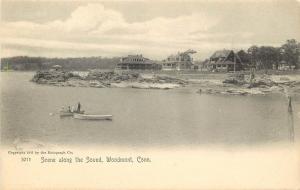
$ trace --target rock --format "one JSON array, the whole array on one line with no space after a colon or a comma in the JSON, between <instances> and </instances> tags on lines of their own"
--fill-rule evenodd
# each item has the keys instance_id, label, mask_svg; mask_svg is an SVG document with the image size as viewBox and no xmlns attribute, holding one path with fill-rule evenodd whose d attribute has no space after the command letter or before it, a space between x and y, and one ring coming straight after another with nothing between
<instances>
[{"instance_id":1,"label":"rock","mask_svg":"<svg viewBox=\"0 0 300 190\"><path fill-rule=\"evenodd\" d=\"M227 90L226 91L226 92L232 95L246 95L249 93L247 92L242 90L234 89L229 89Z\"/></svg>"},{"instance_id":2,"label":"rock","mask_svg":"<svg viewBox=\"0 0 300 190\"><path fill-rule=\"evenodd\" d=\"M90 87L101 88L107 87L105 86L98 81L94 80L96 81L90 81L89 84Z\"/></svg>"},{"instance_id":3,"label":"rock","mask_svg":"<svg viewBox=\"0 0 300 190\"><path fill-rule=\"evenodd\" d=\"M239 81L233 78L228 78L230 79L226 79L222 82L225 83L234 84L238 84L239 82Z\"/></svg>"},{"instance_id":4,"label":"rock","mask_svg":"<svg viewBox=\"0 0 300 190\"><path fill-rule=\"evenodd\" d=\"M236 73L238 74L233 74L229 75L229 77L222 82L225 83L237 85L241 85L245 84L245 78L244 74L240 74Z\"/></svg>"},{"instance_id":5,"label":"rock","mask_svg":"<svg viewBox=\"0 0 300 190\"><path fill-rule=\"evenodd\" d=\"M47 84L47 83L51 84L59 82L65 82L71 78L82 78L78 75L76 75L70 72L60 71L39 71L33 76L32 81L41 84Z\"/></svg>"},{"instance_id":6,"label":"rock","mask_svg":"<svg viewBox=\"0 0 300 190\"><path fill-rule=\"evenodd\" d=\"M287 77L280 77L280 79L278 80L283 81L289 81L291 80Z\"/></svg>"},{"instance_id":7,"label":"rock","mask_svg":"<svg viewBox=\"0 0 300 190\"><path fill-rule=\"evenodd\" d=\"M203 90L202 92L209 94L216 94L217 92L217 91L210 88Z\"/></svg>"},{"instance_id":8,"label":"rock","mask_svg":"<svg viewBox=\"0 0 300 190\"><path fill-rule=\"evenodd\" d=\"M90 71L86 77L85 76L85 80L90 80L107 81L113 82L115 81L119 81L136 80L139 76L139 74L137 73L124 73L126 72L120 73L115 72L109 71L111 72L94 71Z\"/></svg>"}]
</instances>

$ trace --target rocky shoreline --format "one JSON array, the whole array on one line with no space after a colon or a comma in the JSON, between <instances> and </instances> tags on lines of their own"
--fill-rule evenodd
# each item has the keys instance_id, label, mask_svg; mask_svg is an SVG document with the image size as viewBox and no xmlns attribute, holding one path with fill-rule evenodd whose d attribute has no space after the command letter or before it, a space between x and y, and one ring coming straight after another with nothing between
<instances>
[{"instance_id":1,"label":"rocky shoreline","mask_svg":"<svg viewBox=\"0 0 300 190\"><path fill-rule=\"evenodd\" d=\"M43 84L57 86L82 87L107 88L113 87L122 88L129 88L152 89L171 89L181 87L186 85L189 83L185 80L179 79L167 76L155 75L148 77L142 75L138 73L132 72L117 72L109 71L111 72L95 71L91 71L85 76L81 76L72 72L64 71L39 71L33 76L32 81L39 84Z\"/></svg>"},{"instance_id":2,"label":"rocky shoreline","mask_svg":"<svg viewBox=\"0 0 300 190\"><path fill-rule=\"evenodd\" d=\"M296 93L300 93L300 78L294 78L289 76L269 75L261 75L257 76L251 80L250 75L238 74L230 74L224 81L218 80L203 80L198 83L201 88L196 92L199 93L215 94L236 95L264 95L272 93L281 93L287 95L292 95Z\"/></svg>"},{"instance_id":3,"label":"rocky shoreline","mask_svg":"<svg viewBox=\"0 0 300 190\"><path fill-rule=\"evenodd\" d=\"M173 76L153 74L142 74L134 72L115 72L111 71L107 72L97 70L93 70L83 76L78 74L79 73L64 71L38 71L31 80L36 83L57 86L82 87L105 88L127 88L150 89L173 89L187 86L191 86L199 90L196 93L232 95L263 95L273 93L282 93L287 95L300 93L300 78L295 75L268 75L264 74L253 77L249 75L238 73L227 74L225 78L216 76L214 79L210 79L202 78L197 80L193 80L189 78L181 78L178 76Z\"/></svg>"}]
</instances>

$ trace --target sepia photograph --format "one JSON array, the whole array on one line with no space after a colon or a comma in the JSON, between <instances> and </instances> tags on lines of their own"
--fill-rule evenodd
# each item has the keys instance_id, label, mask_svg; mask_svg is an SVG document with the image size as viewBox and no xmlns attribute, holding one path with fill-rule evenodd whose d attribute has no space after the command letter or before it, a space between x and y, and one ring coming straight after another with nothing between
<instances>
[{"instance_id":1,"label":"sepia photograph","mask_svg":"<svg viewBox=\"0 0 300 190\"><path fill-rule=\"evenodd\" d=\"M300 189L300 149L299 145L300 129L300 1L294 0L171 0L154 1L146 0L121 1L91 0L1 0L0 54L1 62L0 85L1 130L0 189L295 189Z\"/></svg>"}]
</instances>

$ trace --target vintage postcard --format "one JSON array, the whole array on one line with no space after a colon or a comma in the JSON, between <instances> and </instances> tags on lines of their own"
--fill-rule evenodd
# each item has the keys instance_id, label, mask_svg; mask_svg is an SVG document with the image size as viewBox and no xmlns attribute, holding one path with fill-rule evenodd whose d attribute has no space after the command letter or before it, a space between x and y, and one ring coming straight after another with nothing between
<instances>
[{"instance_id":1,"label":"vintage postcard","mask_svg":"<svg viewBox=\"0 0 300 190\"><path fill-rule=\"evenodd\" d=\"M160 1L86 0L1 0L0 52L1 62L0 83L1 87L0 100L1 120L0 189L8 190L15 189L29 190L36 189L236 189L300 189L300 1L294 0L164 0Z\"/></svg>"}]
</instances>

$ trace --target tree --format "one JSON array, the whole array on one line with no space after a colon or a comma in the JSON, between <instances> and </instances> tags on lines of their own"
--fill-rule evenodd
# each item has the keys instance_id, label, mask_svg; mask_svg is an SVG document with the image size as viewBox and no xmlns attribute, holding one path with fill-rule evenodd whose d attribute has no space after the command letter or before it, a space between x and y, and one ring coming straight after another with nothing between
<instances>
[{"instance_id":1,"label":"tree","mask_svg":"<svg viewBox=\"0 0 300 190\"><path fill-rule=\"evenodd\" d=\"M251 62L256 65L259 69L272 69L274 64L278 69L278 64L280 57L280 49L275 47L269 46L263 46L259 47L255 46L251 46L248 50L248 53L250 57L250 62Z\"/></svg>"},{"instance_id":2,"label":"tree","mask_svg":"<svg viewBox=\"0 0 300 190\"><path fill-rule=\"evenodd\" d=\"M259 47L258 47L254 45L250 47L247 51L248 54L250 58L250 63L252 66L256 65L257 62L259 62L258 57Z\"/></svg>"},{"instance_id":3,"label":"tree","mask_svg":"<svg viewBox=\"0 0 300 190\"><path fill-rule=\"evenodd\" d=\"M259 51L258 56L262 63L264 69L272 69L273 65L274 64L278 64L280 55L279 50L279 49L274 47L268 46L263 46L259 48Z\"/></svg>"},{"instance_id":4,"label":"tree","mask_svg":"<svg viewBox=\"0 0 300 190\"><path fill-rule=\"evenodd\" d=\"M284 61L286 61L289 66L295 66L297 68L298 65L297 64L299 60L300 53L300 49L299 44L295 39L289 39L291 40L287 40L286 43L281 46L281 47L284 51L282 56Z\"/></svg>"},{"instance_id":5,"label":"tree","mask_svg":"<svg viewBox=\"0 0 300 190\"><path fill-rule=\"evenodd\" d=\"M237 54L240 58L243 64L249 64L250 62L250 58L249 54L244 51L245 50L241 50L237 52Z\"/></svg>"}]
</instances>

